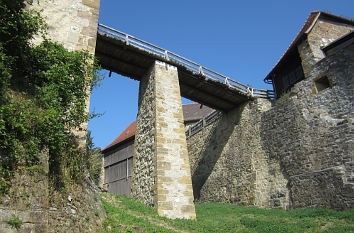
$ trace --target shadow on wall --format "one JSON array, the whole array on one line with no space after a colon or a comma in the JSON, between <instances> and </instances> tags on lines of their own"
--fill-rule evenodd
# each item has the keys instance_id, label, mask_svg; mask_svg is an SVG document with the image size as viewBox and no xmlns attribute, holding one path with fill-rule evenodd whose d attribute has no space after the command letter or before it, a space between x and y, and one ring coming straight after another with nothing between
<instances>
[{"instance_id":1,"label":"shadow on wall","mask_svg":"<svg viewBox=\"0 0 354 233\"><path fill-rule=\"evenodd\" d=\"M302 146L302 141L305 140L299 133L305 126L297 123L296 119L302 118L301 111L295 107L292 99L289 98L293 95L289 92L289 96L286 96L272 103L272 108L261 115L260 133L262 148L266 154L269 173L269 206L273 208L277 208L280 206L285 209L291 208L292 198L291 192L289 192L289 174L287 170L287 166L292 166L295 170L296 168L295 162L291 160L294 152L299 150Z\"/></svg>"},{"instance_id":2,"label":"shadow on wall","mask_svg":"<svg viewBox=\"0 0 354 233\"><path fill-rule=\"evenodd\" d=\"M212 127L204 145L198 157L201 158L197 163L192 175L192 179L193 191L195 200L199 200L201 191L202 188L212 172L223 151L225 146L228 142L232 133L233 133L235 125L239 124L241 117L242 112L246 104L243 104L233 111L237 111L237 114L227 114L223 113L222 115ZM235 118L231 118L232 115Z\"/></svg>"},{"instance_id":3,"label":"shadow on wall","mask_svg":"<svg viewBox=\"0 0 354 233\"><path fill-rule=\"evenodd\" d=\"M289 98L285 100L278 100L272 109L262 114L261 135L264 149L271 159L279 162L283 176L288 180L287 187L289 194L289 202L290 208L323 208L344 209L353 208L352 173L352 160L350 156L353 134L349 117L352 112L351 108L353 84L352 73L354 66L346 66L347 61L352 64L352 55L347 57L344 49L343 54L329 56L317 63L307 79L295 85ZM314 92L313 88L317 80L323 77L329 77L333 85L319 92Z\"/></svg>"}]
</instances>

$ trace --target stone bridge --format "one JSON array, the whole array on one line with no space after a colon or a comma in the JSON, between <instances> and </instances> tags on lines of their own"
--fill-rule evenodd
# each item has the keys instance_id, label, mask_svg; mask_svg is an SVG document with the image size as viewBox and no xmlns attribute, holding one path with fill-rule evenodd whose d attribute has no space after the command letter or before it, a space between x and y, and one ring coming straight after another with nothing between
<instances>
[{"instance_id":1,"label":"stone bridge","mask_svg":"<svg viewBox=\"0 0 354 233\"><path fill-rule=\"evenodd\" d=\"M48 36L64 45L67 49L74 50L85 49L98 57L102 67L109 70L140 81L139 96L139 106L133 165L132 195L155 207L159 214L171 218L195 218L195 211L193 201L193 192L181 103L181 96L194 100L216 109L228 111L245 102L260 97L267 98L271 97L271 92L264 90L254 89L171 52L134 37L102 25L98 26L99 0L56 0L52 1L33 1L31 8L40 9L49 26Z\"/></svg>"}]
</instances>

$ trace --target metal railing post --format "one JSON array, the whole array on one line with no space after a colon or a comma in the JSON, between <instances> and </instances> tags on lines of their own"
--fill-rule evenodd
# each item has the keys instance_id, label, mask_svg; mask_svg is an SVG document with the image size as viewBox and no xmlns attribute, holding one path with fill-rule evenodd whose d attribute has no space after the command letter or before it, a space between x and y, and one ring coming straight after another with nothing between
<instances>
[{"instance_id":1,"label":"metal railing post","mask_svg":"<svg viewBox=\"0 0 354 233\"><path fill-rule=\"evenodd\" d=\"M126 45L129 45L129 37L126 33L125 40L126 38Z\"/></svg>"},{"instance_id":2,"label":"metal railing post","mask_svg":"<svg viewBox=\"0 0 354 233\"><path fill-rule=\"evenodd\" d=\"M201 66L199 66L199 74L204 75L203 71L203 67Z\"/></svg>"}]
</instances>

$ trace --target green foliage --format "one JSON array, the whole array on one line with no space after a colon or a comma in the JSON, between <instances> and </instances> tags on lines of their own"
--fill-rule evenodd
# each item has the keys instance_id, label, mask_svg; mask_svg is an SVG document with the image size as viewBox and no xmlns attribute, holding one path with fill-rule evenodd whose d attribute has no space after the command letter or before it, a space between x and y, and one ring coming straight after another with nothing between
<instances>
[{"instance_id":1,"label":"green foliage","mask_svg":"<svg viewBox=\"0 0 354 233\"><path fill-rule=\"evenodd\" d=\"M103 154L101 153L101 149L95 146L93 142L93 138L91 136L91 131L87 131L86 138L86 144L88 156L87 154L88 159L87 164L87 165L90 176L93 180L96 185L98 185L100 179L102 163L102 158ZM97 199L96 195L94 198Z\"/></svg>"},{"instance_id":2,"label":"green foliage","mask_svg":"<svg viewBox=\"0 0 354 233\"><path fill-rule=\"evenodd\" d=\"M338 211L327 209L298 209L285 211L280 209L263 209L252 207L239 206L226 203L210 203L196 204L197 220L174 219L173 220L158 216L156 210L135 199L119 196L112 194L101 194L102 200L107 216L103 224L102 232L123 232L127 227L134 228L140 227L142 232L237 232L295 232L299 233L306 232L353 232L354 228L353 220L354 216L354 210ZM122 226L125 226L123 230Z\"/></svg>"},{"instance_id":3,"label":"green foliage","mask_svg":"<svg viewBox=\"0 0 354 233\"><path fill-rule=\"evenodd\" d=\"M280 100L285 102L286 101L290 98L290 90L288 91L286 91L282 93L279 99L280 99Z\"/></svg>"},{"instance_id":4,"label":"green foliage","mask_svg":"<svg viewBox=\"0 0 354 233\"><path fill-rule=\"evenodd\" d=\"M46 150L49 155L49 171L51 180L60 190L65 182L79 181L83 174L90 166L89 153L79 149L76 136L72 134L88 119L85 102L91 90L101 79L96 72L98 67L92 56L87 51L80 51L70 52L61 45L45 39L45 26L42 19L37 12L24 10L24 0L0 0L0 96L0 192L6 192L14 170L20 166L29 167L39 164L40 153ZM43 42L37 46L31 45L30 41L36 33L42 37Z\"/></svg>"},{"instance_id":5,"label":"green foliage","mask_svg":"<svg viewBox=\"0 0 354 233\"><path fill-rule=\"evenodd\" d=\"M6 223L12 227L13 228L19 229L23 223L19 218L20 217L17 216L13 217L13 218L6 221Z\"/></svg>"},{"instance_id":6,"label":"green foliage","mask_svg":"<svg viewBox=\"0 0 354 233\"><path fill-rule=\"evenodd\" d=\"M99 216L99 212L97 210L94 212L95 216L99 217L97 216Z\"/></svg>"}]
</instances>

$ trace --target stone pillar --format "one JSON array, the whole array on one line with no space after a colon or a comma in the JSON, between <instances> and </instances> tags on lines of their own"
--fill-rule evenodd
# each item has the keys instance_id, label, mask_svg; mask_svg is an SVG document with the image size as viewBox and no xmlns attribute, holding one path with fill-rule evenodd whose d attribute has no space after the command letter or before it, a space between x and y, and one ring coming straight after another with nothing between
<instances>
[{"instance_id":1,"label":"stone pillar","mask_svg":"<svg viewBox=\"0 0 354 233\"><path fill-rule=\"evenodd\" d=\"M48 26L48 31L47 29L48 37L52 40L61 43L66 48L70 50L87 50L94 55L96 43L98 19L100 3L100 0L41 0L39 1L33 1L29 8L40 11L41 16L44 18Z\"/></svg>"},{"instance_id":2,"label":"stone pillar","mask_svg":"<svg viewBox=\"0 0 354 233\"><path fill-rule=\"evenodd\" d=\"M77 50L86 50L93 55L95 54L96 41L97 35L98 18L99 14L100 0L42 0L38 1L33 1L27 8L38 10L48 26L48 38L61 44L67 49L72 51ZM82 128L75 133L80 139L80 144L85 145L86 137L87 122L80 127ZM89 112L90 96L89 92L86 101L86 111ZM36 38L35 43L37 43L42 39Z\"/></svg>"},{"instance_id":3,"label":"stone pillar","mask_svg":"<svg viewBox=\"0 0 354 233\"><path fill-rule=\"evenodd\" d=\"M132 196L141 199L147 204L154 206L160 215L170 218L179 218L194 219L196 216L193 201L193 194L188 153L187 148L180 91L177 68L157 60L146 76L141 80L139 94L139 109L137 121L137 129L135 139L135 147L133 165Z\"/></svg>"}]
</instances>

